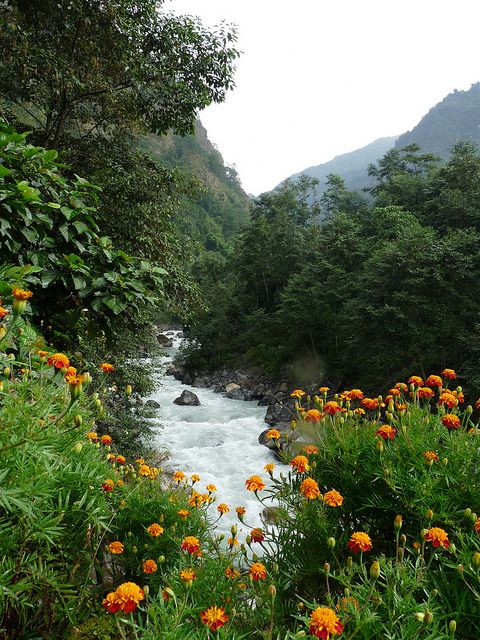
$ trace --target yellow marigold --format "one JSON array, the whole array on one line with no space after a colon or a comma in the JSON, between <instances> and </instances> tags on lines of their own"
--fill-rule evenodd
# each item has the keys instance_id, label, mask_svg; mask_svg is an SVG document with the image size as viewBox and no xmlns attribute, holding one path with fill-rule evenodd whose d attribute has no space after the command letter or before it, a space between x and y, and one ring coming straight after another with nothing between
<instances>
[{"instance_id":1,"label":"yellow marigold","mask_svg":"<svg viewBox=\"0 0 480 640\"><path fill-rule=\"evenodd\" d=\"M139 586L132 582L128 582L120 585L115 592L109 593L103 602L103 607L110 613L115 613L120 610L125 613L129 613L133 612L140 601L144 599L144 592Z\"/></svg>"},{"instance_id":2,"label":"yellow marigold","mask_svg":"<svg viewBox=\"0 0 480 640\"><path fill-rule=\"evenodd\" d=\"M210 493L216 492L217 490L216 486L213 484L210 484L206 485L206 490Z\"/></svg>"},{"instance_id":3,"label":"yellow marigold","mask_svg":"<svg viewBox=\"0 0 480 640\"><path fill-rule=\"evenodd\" d=\"M55 353L50 356L47 360L47 364L54 367L58 369L68 369L70 363L69 359L65 354L61 353Z\"/></svg>"},{"instance_id":4,"label":"yellow marigold","mask_svg":"<svg viewBox=\"0 0 480 640\"><path fill-rule=\"evenodd\" d=\"M194 484L200 481L200 476L197 474L195 473L191 475L191 480L192 484Z\"/></svg>"},{"instance_id":5,"label":"yellow marigold","mask_svg":"<svg viewBox=\"0 0 480 640\"><path fill-rule=\"evenodd\" d=\"M185 480L186 478L186 476L184 472L180 471L176 471L173 475L172 477L173 481L179 483Z\"/></svg>"},{"instance_id":6,"label":"yellow marigold","mask_svg":"<svg viewBox=\"0 0 480 640\"><path fill-rule=\"evenodd\" d=\"M306 395L306 394L303 390L297 389L296 388L290 395L295 398L299 398L299 399Z\"/></svg>"},{"instance_id":7,"label":"yellow marigold","mask_svg":"<svg viewBox=\"0 0 480 640\"><path fill-rule=\"evenodd\" d=\"M425 384L427 387L442 387L443 385L443 381L441 377L437 375L431 375L426 379Z\"/></svg>"},{"instance_id":8,"label":"yellow marigold","mask_svg":"<svg viewBox=\"0 0 480 640\"><path fill-rule=\"evenodd\" d=\"M313 445L307 445L303 447L303 451L309 455L314 455L318 453L318 447L317 447Z\"/></svg>"},{"instance_id":9,"label":"yellow marigold","mask_svg":"<svg viewBox=\"0 0 480 640\"><path fill-rule=\"evenodd\" d=\"M252 491L254 492L263 490L265 488L265 484L260 476L256 475L253 475L246 480L245 483L247 490Z\"/></svg>"},{"instance_id":10,"label":"yellow marigold","mask_svg":"<svg viewBox=\"0 0 480 640\"><path fill-rule=\"evenodd\" d=\"M319 411L315 409L310 409L304 414L303 419L307 422L312 423L316 423L320 422L320 421L323 416L323 414Z\"/></svg>"},{"instance_id":11,"label":"yellow marigold","mask_svg":"<svg viewBox=\"0 0 480 640\"><path fill-rule=\"evenodd\" d=\"M222 515L230 511L230 510L227 504L223 503L220 503L217 507L217 511Z\"/></svg>"},{"instance_id":12,"label":"yellow marigold","mask_svg":"<svg viewBox=\"0 0 480 640\"><path fill-rule=\"evenodd\" d=\"M456 379L457 377L455 370L446 368L442 372L442 376L447 379L450 380Z\"/></svg>"},{"instance_id":13,"label":"yellow marigold","mask_svg":"<svg viewBox=\"0 0 480 640\"><path fill-rule=\"evenodd\" d=\"M153 559L149 559L144 562L143 563L143 572L146 574L151 574L156 572L158 568L157 564Z\"/></svg>"},{"instance_id":14,"label":"yellow marigold","mask_svg":"<svg viewBox=\"0 0 480 640\"><path fill-rule=\"evenodd\" d=\"M372 544L370 536L364 532L354 532L350 538L347 547L355 553L368 551L372 549Z\"/></svg>"},{"instance_id":15,"label":"yellow marigold","mask_svg":"<svg viewBox=\"0 0 480 640\"><path fill-rule=\"evenodd\" d=\"M477 519L474 524L474 528L475 532L480 534L480 518L477 518Z\"/></svg>"},{"instance_id":16,"label":"yellow marigold","mask_svg":"<svg viewBox=\"0 0 480 640\"><path fill-rule=\"evenodd\" d=\"M338 491L334 490L330 490L323 495L324 503L332 507L337 507L342 505L344 499L342 495Z\"/></svg>"},{"instance_id":17,"label":"yellow marigold","mask_svg":"<svg viewBox=\"0 0 480 640\"><path fill-rule=\"evenodd\" d=\"M308 500L320 498L321 496L320 490L317 483L313 478L307 477L302 482L300 487L300 491L304 497Z\"/></svg>"},{"instance_id":18,"label":"yellow marigold","mask_svg":"<svg viewBox=\"0 0 480 640\"><path fill-rule=\"evenodd\" d=\"M320 638L323 640L328 640L332 637L338 635L343 631L344 627L334 610L328 607L318 607L310 614L309 627L309 633L316 638Z\"/></svg>"},{"instance_id":19,"label":"yellow marigold","mask_svg":"<svg viewBox=\"0 0 480 640\"><path fill-rule=\"evenodd\" d=\"M228 546L231 548L232 548L239 545L239 542L237 538L235 537L229 537L227 541Z\"/></svg>"},{"instance_id":20,"label":"yellow marigold","mask_svg":"<svg viewBox=\"0 0 480 640\"><path fill-rule=\"evenodd\" d=\"M107 461L108 461L112 462L116 460L116 458L115 454L111 453L108 453L107 456Z\"/></svg>"},{"instance_id":21,"label":"yellow marigold","mask_svg":"<svg viewBox=\"0 0 480 640\"><path fill-rule=\"evenodd\" d=\"M329 387L323 386L324 387L320 387L319 390L320 393L324 394L329 393L327 392L331 389Z\"/></svg>"},{"instance_id":22,"label":"yellow marigold","mask_svg":"<svg viewBox=\"0 0 480 640\"><path fill-rule=\"evenodd\" d=\"M179 573L180 577L184 582L189 583L191 584L196 578L197 577L195 572L193 568L188 568L181 570Z\"/></svg>"},{"instance_id":23,"label":"yellow marigold","mask_svg":"<svg viewBox=\"0 0 480 640\"><path fill-rule=\"evenodd\" d=\"M32 297L33 295L34 294L30 291L24 290L20 288L15 288L12 290L12 294L15 299L21 301L25 301Z\"/></svg>"},{"instance_id":24,"label":"yellow marigold","mask_svg":"<svg viewBox=\"0 0 480 640\"><path fill-rule=\"evenodd\" d=\"M180 509L177 513L182 519L186 519L190 514L190 511L184 509Z\"/></svg>"},{"instance_id":25,"label":"yellow marigold","mask_svg":"<svg viewBox=\"0 0 480 640\"><path fill-rule=\"evenodd\" d=\"M200 547L200 543L197 537L191 536L186 536L182 542L181 548L186 551L190 554L193 554L199 551Z\"/></svg>"},{"instance_id":26,"label":"yellow marigold","mask_svg":"<svg viewBox=\"0 0 480 640\"><path fill-rule=\"evenodd\" d=\"M88 432L85 437L89 440L93 442L97 441L98 440L98 436L97 432L96 432L90 431L92 432Z\"/></svg>"},{"instance_id":27,"label":"yellow marigold","mask_svg":"<svg viewBox=\"0 0 480 640\"><path fill-rule=\"evenodd\" d=\"M116 555L122 554L124 550L124 545L119 541L112 541L108 546L110 553Z\"/></svg>"},{"instance_id":28,"label":"yellow marigold","mask_svg":"<svg viewBox=\"0 0 480 640\"><path fill-rule=\"evenodd\" d=\"M224 609L215 605L213 605L201 613L200 616L203 623L211 629L209 630L215 631L223 626L227 622L229 618Z\"/></svg>"},{"instance_id":29,"label":"yellow marigold","mask_svg":"<svg viewBox=\"0 0 480 640\"><path fill-rule=\"evenodd\" d=\"M441 528L437 527L433 527L428 529L424 536L425 541L431 542L433 547L438 547L442 546L446 548L450 547L450 543L448 539L448 534Z\"/></svg>"},{"instance_id":30,"label":"yellow marigold","mask_svg":"<svg viewBox=\"0 0 480 640\"><path fill-rule=\"evenodd\" d=\"M102 437L101 435L100 441L101 443L106 445L111 444L112 440L111 436L109 435L103 435Z\"/></svg>"},{"instance_id":31,"label":"yellow marigold","mask_svg":"<svg viewBox=\"0 0 480 640\"><path fill-rule=\"evenodd\" d=\"M275 468L275 464L273 463L268 463L264 466L264 470L268 473L272 473L274 468Z\"/></svg>"},{"instance_id":32,"label":"yellow marigold","mask_svg":"<svg viewBox=\"0 0 480 640\"><path fill-rule=\"evenodd\" d=\"M290 465L299 473L303 473L309 470L309 465L307 456L302 455L297 455L290 461Z\"/></svg>"},{"instance_id":33,"label":"yellow marigold","mask_svg":"<svg viewBox=\"0 0 480 640\"><path fill-rule=\"evenodd\" d=\"M423 451L423 456L427 462L434 461L438 461L439 459L439 457L437 453L433 451L425 451L424 453Z\"/></svg>"},{"instance_id":34,"label":"yellow marigold","mask_svg":"<svg viewBox=\"0 0 480 640\"><path fill-rule=\"evenodd\" d=\"M450 409L456 407L458 404L458 400L456 396L452 393L450 392L445 392L440 395L438 402L439 406L444 404Z\"/></svg>"},{"instance_id":35,"label":"yellow marigold","mask_svg":"<svg viewBox=\"0 0 480 640\"><path fill-rule=\"evenodd\" d=\"M391 395L395 397L397 397L401 395L400 389L396 388L396 387L391 389L387 392Z\"/></svg>"},{"instance_id":36,"label":"yellow marigold","mask_svg":"<svg viewBox=\"0 0 480 640\"><path fill-rule=\"evenodd\" d=\"M234 568L232 567L227 567L225 570L225 576L229 579L235 579L240 576L240 572Z\"/></svg>"},{"instance_id":37,"label":"yellow marigold","mask_svg":"<svg viewBox=\"0 0 480 640\"><path fill-rule=\"evenodd\" d=\"M422 378L418 376L412 376L407 380L408 384L413 385L417 387L424 386L424 382Z\"/></svg>"},{"instance_id":38,"label":"yellow marigold","mask_svg":"<svg viewBox=\"0 0 480 640\"><path fill-rule=\"evenodd\" d=\"M235 510L239 517L240 516L244 516L246 513L246 508L242 506L239 506L235 508Z\"/></svg>"},{"instance_id":39,"label":"yellow marigold","mask_svg":"<svg viewBox=\"0 0 480 640\"><path fill-rule=\"evenodd\" d=\"M354 409L354 414L362 416L362 417L366 415L366 413L364 409L360 407Z\"/></svg>"},{"instance_id":40,"label":"yellow marigold","mask_svg":"<svg viewBox=\"0 0 480 640\"><path fill-rule=\"evenodd\" d=\"M105 363L100 364L100 369L105 373L110 373L116 370L113 364L108 363L104 362Z\"/></svg>"},{"instance_id":41,"label":"yellow marigold","mask_svg":"<svg viewBox=\"0 0 480 640\"><path fill-rule=\"evenodd\" d=\"M271 439L276 440L280 438L281 436L281 432L276 429L270 429L266 432L265 437L267 439Z\"/></svg>"},{"instance_id":42,"label":"yellow marigold","mask_svg":"<svg viewBox=\"0 0 480 640\"><path fill-rule=\"evenodd\" d=\"M124 481L123 479L119 479L118 481L117 479L117 486L119 487L123 487L124 485Z\"/></svg>"},{"instance_id":43,"label":"yellow marigold","mask_svg":"<svg viewBox=\"0 0 480 640\"><path fill-rule=\"evenodd\" d=\"M147 532L153 537L159 537L164 532L164 528L157 523L153 523L147 527Z\"/></svg>"},{"instance_id":44,"label":"yellow marigold","mask_svg":"<svg viewBox=\"0 0 480 640\"><path fill-rule=\"evenodd\" d=\"M3 307L0 306L0 319L2 319L9 314L9 311Z\"/></svg>"},{"instance_id":45,"label":"yellow marigold","mask_svg":"<svg viewBox=\"0 0 480 640\"><path fill-rule=\"evenodd\" d=\"M442 424L448 428L449 430L453 429L455 430L459 429L461 422L460 424L460 420L457 415L451 414L445 414L441 419Z\"/></svg>"},{"instance_id":46,"label":"yellow marigold","mask_svg":"<svg viewBox=\"0 0 480 640\"><path fill-rule=\"evenodd\" d=\"M137 458L135 461L135 463L139 465L143 465L145 462L143 458Z\"/></svg>"},{"instance_id":47,"label":"yellow marigold","mask_svg":"<svg viewBox=\"0 0 480 640\"><path fill-rule=\"evenodd\" d=\"M146 477L150 475L151 470L149 466L145 464L143 464L139 466L138 473L142 476Z\"/></svg>"},{"instance_id":48,"label":"yellow marigold","mask_svg":"<svg viewBox=\"0 0 480 640\"><path fill-rule=\"evenodd\" d=\"M260 562L256 562L251 565L249 571L249 575L251 579L255 581L262 580L266 579L267 573L265 566Z\"/></svg>"},{"instance_id":49,"label":"yellow marigold","mask_svg":"<svg viewBox=\"0 0 480 640\"><path fill-rule=\"evenodd\" d=\"M337 402L333 401L328 401L323 408L323 410L331 416L334 416L336 413L341 412L341 408Z\"/></svg>"}]
</instances>

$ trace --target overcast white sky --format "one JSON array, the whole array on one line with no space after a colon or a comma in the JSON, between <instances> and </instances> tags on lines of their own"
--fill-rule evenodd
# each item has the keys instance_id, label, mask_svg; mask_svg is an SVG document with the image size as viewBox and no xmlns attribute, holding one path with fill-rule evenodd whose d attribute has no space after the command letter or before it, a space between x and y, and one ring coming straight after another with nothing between
<instances>
[{"instance_id":1,"label":"overcast white sky","mask_svg":"<svg viewBox=\"0 0 480 640\"><path fill-rule=\"evenodd\" d=\"M237 64L236 87L221 105L213 105L201 113L201 120L228 164L234 164L247 191L256 195L272 188L291 174L365 145L379 137L396 135L414 127L428 110L454 89L468 89L472 83L480 81L480 0L166 0L163 8L199 16L207 27L224 20L237 23L239 32L238 47L244 52Z\"/></svg>"}]
</instances>

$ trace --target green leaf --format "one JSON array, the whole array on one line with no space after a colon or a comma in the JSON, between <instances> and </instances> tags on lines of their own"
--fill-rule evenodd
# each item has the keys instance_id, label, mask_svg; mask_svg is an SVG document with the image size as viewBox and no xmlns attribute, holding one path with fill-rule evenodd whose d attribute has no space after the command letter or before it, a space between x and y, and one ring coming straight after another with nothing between
<instances>
[{"instance_id":1,"label":"green leaf","mask_svg":"<svg viewBox=\"0 0 480 640\"><path fill-rule=\"evenodd\" d=\"M2 164L0 164L0 178L2 178L8 176L11 172L11 170L6 167Z\"/></svg>"}]
</instances>

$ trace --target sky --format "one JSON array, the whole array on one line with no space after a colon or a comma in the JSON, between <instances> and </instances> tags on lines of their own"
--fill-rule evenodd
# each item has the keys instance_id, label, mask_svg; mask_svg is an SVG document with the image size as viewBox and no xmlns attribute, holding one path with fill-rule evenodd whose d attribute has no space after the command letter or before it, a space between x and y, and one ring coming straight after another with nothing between
<instances>
[{"instance_id":1,"label":"sky","mask_svg":"<svg viewBox=\"0 0 480 640\"><path fill-rule=\"evenodd\" d=\"M163 8L200 17L205 26L212 26L224 20L238 26L238 47L243 53L237 62L236 87L228 93L224 102L207 107L200 115L209 137L222 154L226 163L235 166L246 191L255 195L270 190L285 178L310 166L323 163L338 155L362 147L380 137L398 135L413 128L428 111L454 89L467 89L480 79L480 42L478 35L480 3L476 0L280 0L166 0Z\"/></svg>"}]
</instances>

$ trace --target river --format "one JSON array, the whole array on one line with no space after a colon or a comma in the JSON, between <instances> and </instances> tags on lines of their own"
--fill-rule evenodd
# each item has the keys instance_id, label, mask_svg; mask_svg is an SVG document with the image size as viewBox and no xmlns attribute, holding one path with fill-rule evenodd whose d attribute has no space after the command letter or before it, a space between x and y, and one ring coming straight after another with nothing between
<instances>
[{"instance_id":1,"label":"river","mask_svg":"<svg viewBox=\"0 0 480 640\"><path fill-rule=\"evenodd\" d=\"M258 436L266 427L264 420L266 408L257 406L256 402L229 399L211 389L194 388L164 374L164 365L174 357L181 342L175 335L173 347L164 350L168 355L164 360L163 366L157 373L157 390L148 398L157 401L161 406L154 421L156 433L154 443L160 449L167 449L170 455L167 465L170 469L184 471L188 476L197 472L202 480L194 486L199 493L205 492L206 484L214 484L217 488L217 500L210 508L212 517L217 517L216 506L225 502L230 508L230 512L221 517L217 525L218 533L228 533L233 522L238 524L240 543L250 529L241 525L234 508L241 505L247 509L245 520L251 527L262 527L260 515L263 508L253 493L246 490L245 481L250 475L260 475L268 486L269 478L263 467L271 461L277 464L274 474L278 473L284 465L278 464L273 455L268 449L258 443ZM181 406L174 404L174 400L186 389L194 392L201 402L200 406Z\"/></svg>"}]
</instances>

